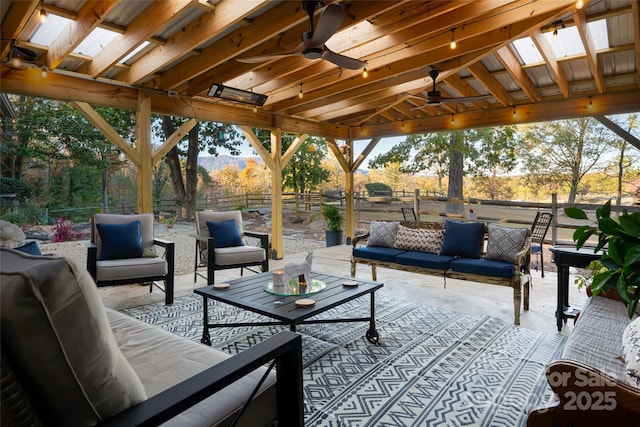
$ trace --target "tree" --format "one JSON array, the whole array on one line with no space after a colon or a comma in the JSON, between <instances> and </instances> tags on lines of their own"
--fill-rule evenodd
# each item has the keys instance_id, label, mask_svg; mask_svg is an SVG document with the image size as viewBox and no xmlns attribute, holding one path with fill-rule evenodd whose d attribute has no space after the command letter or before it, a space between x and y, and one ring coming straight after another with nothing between
<instances>
[{"instance_id":1,"label":"tree","mask_svg":"<svg viewBox=\"0 0 640 427\"><path fill-rule=\"evenodd\" d=\"M638 150L634 150L626 140L622 139L614 139L612 143L613 148L617 149L618 153L617 157L613 159L608 166L608 169L614 169L617 180L616 193L616 205L620 206L622 202L623 186L625 175L633 170L633 166L640 163L640 158L638 155ZM638 129L639 122L637 113L622 116L618 116L616 120L621 127L626 127L627 132L632 133ZM631 152L627 151L628 147L632 149Z\"/></svg>"},{"instance_id":2,"label":"tree","mask_svg":"<svg viewBox=\"0 0 640 427\"><path fill-rule=\"evenodd\" d=\"M219 148L226 148L233 156L240 153L238 148L241 142L240 135L233 126L211 122L198 122L183 140L171 149L165 158L165 162L169 166L172 185L175 194L177 218L182 219L190 219L195 217L198 178L197 157L200 152L205 151L212 155L217 156ZM155 121L153 127L155 133L161 140L166 140L187 119L181 118L164 116L159 120ZM183 174L180 159L186 158L185 170Z\"/></svg>"},{"instance_id":3,"label":"tree","mask_svg":"<svg viewBox=\"0 0 640 427\"><path fill-rule=\"evenodd\" d=\"M598 170L602 165L603 154L609 145L611 138L605 127L594 119L587 117L578 119L539 123L526 126L523 137L529 155L525 157L525 165L529 173L529 184L553 183L557 188L565 184L569 189L568 203L574 203L582 180L587 173Z\"/></svg>"}]
</instances>

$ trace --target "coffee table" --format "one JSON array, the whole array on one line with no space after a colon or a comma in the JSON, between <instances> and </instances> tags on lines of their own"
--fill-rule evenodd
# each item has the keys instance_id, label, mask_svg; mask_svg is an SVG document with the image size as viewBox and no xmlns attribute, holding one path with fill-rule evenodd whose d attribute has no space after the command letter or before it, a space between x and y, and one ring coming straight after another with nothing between
<instances>
[{"instance_id":1,"label":"coffee table","mask_svg":"<svg viewBox=\"0 0 640 427\"><path fill-rule=\"evenodd\" d=\"M261 274L240 278L228 282L229 287L224 289L217 289L212 285L193 290L203 297L203 332L201 343L211 345L209 330L216 327L256 326L271 325L288 325L294 333L297 325L319 323L350 322L369 321L369 328L366 333L367 340L373 344L379 344L379 335L375 327L375 291L383 287L382 283L360 279L356 280L358 286L344 286L344 282L353 282L354 279L324 274L316 272L311 272L311 280L321 280L326 286L322 291L308 295L302 295L282 296L267 292L263 289L272 279L272 272L266 272ZM273 319L275 321L231 323L209 323L209 299L232 305ZM311 319L317 315L347 302L368 294L370 295L370 316L362 318L322 319ZM311 299L315 301L315 305L308 307L299 307L295 302L301 299Z\"/></svg>"}]
</instances>

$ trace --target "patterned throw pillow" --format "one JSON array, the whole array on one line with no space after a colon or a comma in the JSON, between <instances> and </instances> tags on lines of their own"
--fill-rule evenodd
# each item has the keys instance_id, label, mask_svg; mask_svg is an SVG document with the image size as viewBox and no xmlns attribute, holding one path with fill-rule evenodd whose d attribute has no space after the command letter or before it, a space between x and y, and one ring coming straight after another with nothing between
<instances>
[{"instance_id":1,"label":"patterned throw pillow","mask_svg":"<svg viewBox=\"0 0 640 427\"><path fill-rule=\"evenodd\" d=\"M488 237L487 252L485 258L490 259L509 262L513 262L517 252L521 250L523 246L529 230L524 228L514 228L504 227L493 224L488 224Z\"/></svg>"},{"instance_id":2,"label":"patterned throw pillow","mask_svg":"<svg viewBox=\"0 0 640 427\"><path fill-rule=\"evenodd\" d=\"M639 317L629 324L623 333L622 339L623 353L626 363L625 375L629 384L634 387L640 389L640 317Z\"/></svg>"},{"instance_id":3,"label":"patterned throw pillow","mask_svg":"<svg viewBox=\"0 0 640 427\"><path fill-rule=\"evenodd\" d=\"M402 249L413 250L432 253L439 254L443 243L445 234L444 230L433 230L413 229L399 225L394 247Z\"/></svg>"},{"instance_id":4,"label":"patterned throw pillow","mask_svg":"<svg viewBox=\"0 0 640 427\"><path fill-rule=\"evenodd\" d=\"M396 234L399 226L399 222L379 221L372 221L370 225L370 233L367 242L367 246L389 247L393 247L396 239Z\"/></svg>"}]
</instances>

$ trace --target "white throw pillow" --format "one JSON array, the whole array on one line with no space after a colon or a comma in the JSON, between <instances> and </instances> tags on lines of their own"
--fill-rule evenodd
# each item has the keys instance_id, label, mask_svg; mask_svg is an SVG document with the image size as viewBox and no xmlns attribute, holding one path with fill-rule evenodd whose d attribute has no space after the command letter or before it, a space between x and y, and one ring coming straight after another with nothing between
<instances>
[{"instance_id":1,"label":"white throw pillow","mask_svg":"<svg viewBox=\"0 0 640 427\"><path fill-rule=\"evenodd\" d=\"M367 241L367 246L389 247L393 247L394 245L398 228L400 222L382 221L372 221L370 225L370 230L369 237Z\"/></svg>"}]
</instances>

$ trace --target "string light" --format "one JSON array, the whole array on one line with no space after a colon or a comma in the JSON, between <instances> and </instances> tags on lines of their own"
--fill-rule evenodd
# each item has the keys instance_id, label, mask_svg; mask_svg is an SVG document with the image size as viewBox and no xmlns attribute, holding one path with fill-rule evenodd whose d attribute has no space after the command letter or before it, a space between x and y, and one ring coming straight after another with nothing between
<instances>
[{"instance_id":1,"label":"string light","mask_svg":"<svg viewBox=\"0 0 640 427\"><path fill-rule=\"evenodd\" d=\"M47 71L47 69L43 67L41 71L41 74L42 78L46 78L48 74Z\"/></svg>"},{"instance_id":2,"label":"string light","mask_svg":"<svg viewBox=\"0 0 640 427\"><path fill-rule=\"evenodd\" d=\"M517 116L515 115L517 114L515 104L513 107L513 116Z\"/></svg>"},{"instance_id":3,"label":"string light","mask_svg":"<svg viewBox=\"0 0 640 427\"><path fill-rule=\"evenodd\" d=\"M41 4L41 8L39 14L40 23L43 24L45 24L47 20L47 13L44 8L44 4Z\"/></svg>"},{"instance_id":4,"label":"string light","mask_svg":"<svg viewBox=\"0 0 640 427\"><path fill-rule=\"evenodd\" d=\"M580 10L581 9L582 9L584 5L584 1L582 0L577 0L576 5L576 9Z\"/></svg>"},{"instance_id":5,"label":"string light","mask_svg":"<svg viewBox=\"0 0 640 427\"><path fill-rule=\"evenodd\" d=\"M452 34L451 38L450 47L452 50L455 49L456 49L457 45L455 38L455 28L451 30Z\"/></svg>"},{"instance_id":6,"label":"string light","mask_svg":"<svg viewBox=\"0 0 640 427\"><path fill-rule=\"evenodd\" d=\"M256 113L257 113L257 108L255 105L253 108L253 112Z\"/></svg>"},{"instance_id":7,"label":"string light","mask_svg":"<svg viewBox=\"0 0 640 427\"><path fill-rule=\"evenodd\" d=\"M302 82L300 85L300 90L298 96L301 100L302 99L304 95L303 96L302 86Z\"/></svg>"},{"instance_id":8,"label":"string light","mask_svg":"<svg viewBox=\"0 0 640 427\"><path fill-rule=\"evenodd\" d=\"M588 109L592 109L593 107L592 98L590 95L589 98Z\"/></svg>"},{"instance_id":9,"label":"string light","mask_svg":"<svg viewBox=\"0 0 640 427\"><path fill-rule=\"evenodd\" d=\"M455 123L455 114L451 114L451 123Z\"/></svg>"},{"instance_id":10,"label":"string light","mask_svg":"<svg viewBox=\"0 0 640 427\"><path fill-rule=\"evenodd\" d=\"M363 78L367 78L368 76L367 68L365 67L362 74Z\"/></svg>"}]
</instances>

